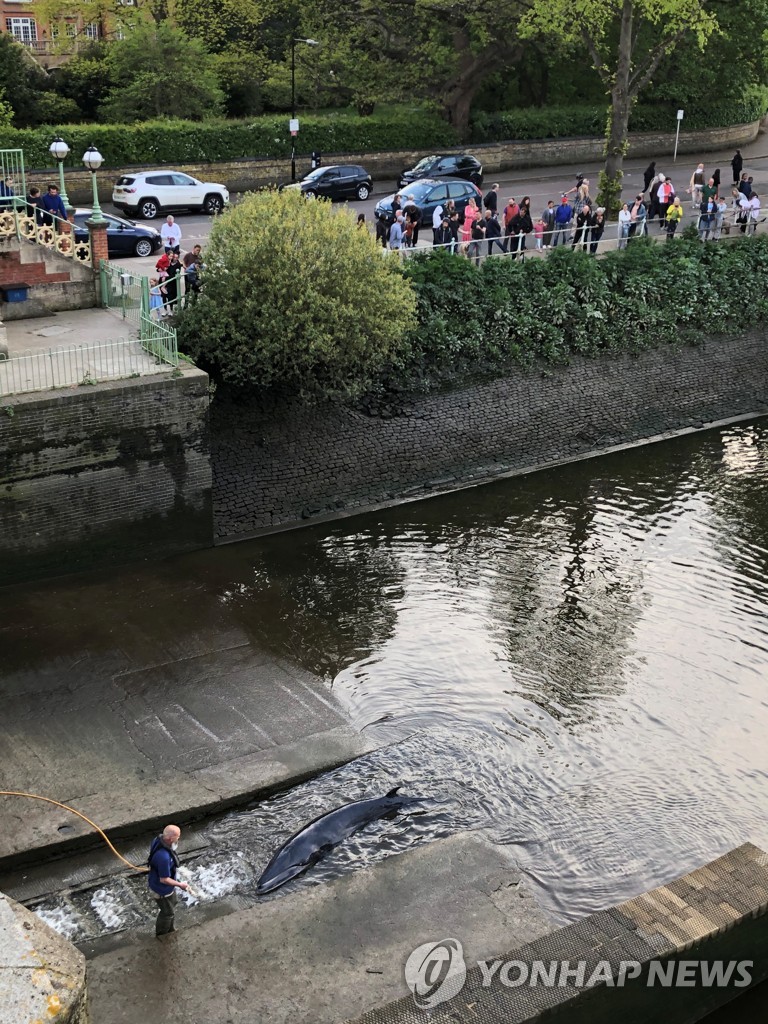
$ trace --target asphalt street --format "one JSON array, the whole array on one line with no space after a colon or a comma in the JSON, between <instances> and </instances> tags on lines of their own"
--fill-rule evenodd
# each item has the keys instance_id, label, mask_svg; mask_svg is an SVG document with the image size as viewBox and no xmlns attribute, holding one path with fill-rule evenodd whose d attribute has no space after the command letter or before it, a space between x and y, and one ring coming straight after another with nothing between
<instances>
[{"instance_id":1,"label":"asphalt street","mask_svg":"<svg viewBox=\"0 0 768 1024\"><path fill-rule=\"evenodd\" d=\"M596 193L600 164L592 162L587 164L525 169L503 172L494 177L486 174L483 187L484 193L496 180L501 185L500 198L503 204L511 195L517 199L529 195L534 212L544 208L549 198L558 201L562 192L575 186L577 174L583 174L591 182L592 194ZM730 161L734 150L697 155L680 155L674 164L671 157L657 159L657 169L667 174L683 197L693 170L701 158L708 174L718 166L721 170L721 178L728 197L730 193L731 172ZM764 196L768 179L768 143L761 134L753 145L742 147L744 170L754 176L756 191ZM179 213L175 217L182 230L182 252L199 243L204 247L209 237L212 220L210 216L194 213L189 214ZM375 206L379 199L395 192L396 182L391 180L375 181L373 195L366 201L353 201L348 204L357 213L362 212L373 228ZM628 199L642 190L643 172L650 158L639 160L629 160L625 166L623 195ZM147 274L153 271L158 256L146 258L125 257L115 262L123 263L135 273ZM163 220L162 216L153 221L136 221L159 229ZM119 216L123 215L108 203L103 203L106 212ZM240 195L232 194L233 205L241 199Z\"/></svg>"}]
</instances>

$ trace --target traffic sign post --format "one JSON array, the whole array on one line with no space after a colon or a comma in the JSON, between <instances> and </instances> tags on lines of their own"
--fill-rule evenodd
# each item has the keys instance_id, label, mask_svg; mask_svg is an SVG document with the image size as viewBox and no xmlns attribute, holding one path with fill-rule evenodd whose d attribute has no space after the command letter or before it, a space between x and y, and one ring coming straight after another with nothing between
<instances>
[{"instance_id":1,"label":"traffic sign post","mask_svg":"<svg viewBox=\"0 0 768 1024\"><path fill-rule=\"evenodd\" d=\"M680 128L680 126L684 116L684 109L678 109L677 114L677 124L675 146L674 151L673 162L676 162L678 147Z\"/></svg>"}]
</instances>

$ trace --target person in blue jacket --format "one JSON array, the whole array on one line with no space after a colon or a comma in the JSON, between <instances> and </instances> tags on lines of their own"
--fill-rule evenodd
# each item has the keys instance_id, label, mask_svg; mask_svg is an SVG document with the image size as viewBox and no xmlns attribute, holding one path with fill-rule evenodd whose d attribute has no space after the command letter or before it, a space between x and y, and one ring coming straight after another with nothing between
<instances>
[{"instance_id":1,"label":"person in blue jacket","mask_svg":"<svg viewBox=\"0 0 768 1024\"><path fill-rule=\"evenodd\" d=\"M49 226L54 223L53 219L50 215L52 214L64 221L68 220L66 209L56 184L52 183L48 185L47 193L43 196L39 204L43 212L44 223Z\"/></svg>"},{"instance_id":2,"label":"person in blue jacket","mask_svg":"<svg viewBox=\"0 0 768 1024\"><path fill-rule=\"evenodd\" d=\"M176 877L179 864L179 859L176 852L181 833L180 827L174 825L167 825L161 834L152 841L147 863L149 867L148 884L150 892L158 902L158 916L156 922L156 938L174 931L174 913L177 900L176 889L186 890L189 886L184 882L179 882Z\"/></svg>"}]
</instances>

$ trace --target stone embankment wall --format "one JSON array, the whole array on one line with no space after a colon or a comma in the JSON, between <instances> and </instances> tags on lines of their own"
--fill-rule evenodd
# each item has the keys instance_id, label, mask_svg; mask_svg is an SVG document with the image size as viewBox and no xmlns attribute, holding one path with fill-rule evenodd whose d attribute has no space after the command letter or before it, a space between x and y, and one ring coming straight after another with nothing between
<instances>
[{"instance_id":1,"label":"stone embankment wall","mask_svg":"<svg viewBox=\"0 0 768 1024\"><path fill-rule=\"evenodd\" d=\"M17 396L0 400L0 584L144 558L157 558L175 552L208 546L211 542L211 476L208 415L208 376L193 367L177 377L166 374Z\"/></svg>"},{"instance_id":2,"label":"stone embankment wall","mask_svg":"<svg viewBox=\"0 0 768 1024\"><path fill-rule=\"evenodd\" d=\"M483 161L486 178L500 171L522 168L602 161L603 138L581 138L523 141L456 147L457 151L467 149ZM223 183L233 192L241 192L290 180L290 161L254 156L238 160L214 163L203 162L177 165L177 169L206 181ZM322 154L325 165L336 162L361 163L374 178L374 191L382 191L376 186L383 181L388 185L403 169L414 165L425 153L423 149L393 152ZM746 124L698 131L681 131L678 154L700 153L746 145L756 139L760 128L760 120ZM669 156L674 150L675 133L634 133L630 135L629 158ZM66 169L67 194L73 203L90 206L92 199L91 176L89 172ZM97 177L102 201L109 199L117 175L147 168L142 167L102 168ZM43 170L27 173L28 182L44 186L48 180L57 180L55 171ZM299 153L298 174L309 172L309 154Z\"/></svg>"},{"instance_id":3,"label":"stone embankment wall","mask_svg":"<svg viewBox=\"0 0 768 1024\"><path fill-rule=\"evenodd\" d=\"M76 947L44 923L39 917L0 892L0 1021L36 1024L88 1024L85 957Z\"/></svg>"},{"instance_id":4,"label":"stone embankment wall","mask_svg":"<svg viewBox=\"0 0 768 1024\"><path fill-rule=\"evenodd\" d=\"M701 345L649 350L636 354L607 355L598 359L574 359L572 366L510 371L507 377L448 393L419 397L387 417L370 416L356 409L335 406L263 405L218 394L213 408L214 514L218 542L378 505L449 490L502 475L542 467L677 430L737 416L768 411L768 346L763 329L734 338L702 339Z\"/></svg>"}]
</instances>

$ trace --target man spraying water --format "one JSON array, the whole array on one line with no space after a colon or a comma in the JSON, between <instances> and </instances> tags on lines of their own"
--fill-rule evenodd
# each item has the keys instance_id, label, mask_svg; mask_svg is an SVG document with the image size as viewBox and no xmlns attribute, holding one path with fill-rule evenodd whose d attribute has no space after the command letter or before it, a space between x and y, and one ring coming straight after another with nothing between
<instances>
[{"instance_id":1,"label":"man spraying water","mask_svg":"<svg viewBox=\"0 0 768 1024\"><path fill-rule=\"evenodd\" d=\"M161 835L155 837L152 842L147 863L149 867L148 884L151 893L158 902L158 916L156 922L156 938L174 931L174 916L177 899L176 889L188 890L188 883L176 880L179 867L179 859L176 852L181 833L179 826L170 824L165 827Z\"/></svg>"}]
</instances>

